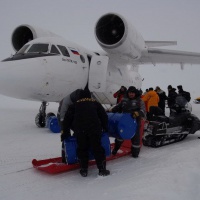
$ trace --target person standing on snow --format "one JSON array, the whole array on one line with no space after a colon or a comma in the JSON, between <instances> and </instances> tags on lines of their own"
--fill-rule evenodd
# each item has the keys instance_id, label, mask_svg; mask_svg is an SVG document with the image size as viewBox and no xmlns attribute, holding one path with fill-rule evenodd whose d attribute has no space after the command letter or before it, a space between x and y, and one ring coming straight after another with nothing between
<instances>
[{"instance_id":1,"label":"person standing on snow","mask_svg":"<svg viewBox=\"0 0 200 200\"><path fill-rule=\"evenodd\" d=\"M159 107L162 109L164 116L165 114L165 100L167 100L167 98L166 94L163 90L162 91L158 85L155 90L157 93L159 97L159 101L158 106Z\"/></svg>"},{"instance_id":2,"label":"person standing on snow","mask_svg":"<svg viewBox=\"0 0 200 200\"><path fill-rule=\"evenodd\" d=\"M170 84L168 87L168 101L167 99L169 110L170 108L170 116L172 113L171 109L174 105L176 100L177 95L175 87L174 89Z\"/></svg>"},{"instance_id":3,"label":"person standing on snow","mask_svg":"<svg viewBox=\"0 0 200 200\"><path fill-rule=\"evenodd\" d=\"M177 86L178 90L178 94L182 95L187 101L188 102L190 102L191 98L190 93L188 92L183 90L182 85L179 85Z\"/></svg>"},{"instance_id":4,"label":"person standing on snow","mask_svg":"<svg viewBox=\"0 0 200 200\"><path fill-rule=\"evenodd\" d=\"M132 157L136 158L139 156L140 148L140 132L141 118L146 116L145 106L143 101L142 101L140 97L140 93L134 86L130 86L127 91L127 97L126 97L117 105L113 108L112 108L111 112L116 113L114 112L125 113L130 113L134 119L136 119L137 124L138 124L137 128L136 133L131 140L132 145L131 148ZM119 150L124 140L122 139L116 138L115 140L115 144L114 148L112 152L113 155L116 155L117 151Z\"/></svg>"},{"instance_id":5,"label":"person standing on snow","mask_svg":"<svg viewBox=\"0 0 200 200\"><path fill-rule=\"evenodd\" d=\"M152 120L155 114L158 115L156 114L160 114L162 113L162 109L161 112L159 108L158 109L159 98L158 94L154 91L152 87L148 89L150 90L142 97L142 100L146 103L147 101L147 118L148 120Z\"/></svg>"},{"instance_id":6,"label":"person standing on snow","mask_svg":"<svg viewBox=\"0 0 200 200\"><path fill-rule=\"evenodd\" d=\"M123 98L126 93L127 89L125 86L121 86L120 90L119 90L112 95L114 96L112 97L117 98L117 103L116 101L117 104L121 102Z\"/></svg>"},{"instance_id":7,"label":"person standing on snow","mask_svg":"<svg viewBox=\"0 0 200 200\"><path fill-rule=\"evenodd\" d=\"M77 154L81 168L80 173L83 177L86 177L88 173L89 151L90 147L92 149L96 162L97 167L99 170L99 176L106 176L110 174L110 171L106 169L106 158L105 151L101 144L101 140L102 130L107 131L108 127L108 117L104 109L100 103L95 100L91 98L91 94L88 88L80 91L80 95L78 100L74 104L70 106L70 112L66 112L66 117L73 126L74 134L77 140Z\"/></svg>"}]
</instances>

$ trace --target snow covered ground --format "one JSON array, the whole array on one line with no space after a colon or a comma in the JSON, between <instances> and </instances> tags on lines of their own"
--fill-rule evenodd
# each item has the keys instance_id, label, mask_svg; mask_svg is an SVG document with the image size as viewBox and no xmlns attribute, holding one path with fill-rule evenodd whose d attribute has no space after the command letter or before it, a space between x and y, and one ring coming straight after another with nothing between
<instances>
[{"instance_id":1,"label":"snow covered ground","mask_svg":"<svg viewBox=\"0 0 200 200\"><path fill-rule=\"evenodd\" d=\"M142 147L140 157L137 159L127 156L107 163L107 168L111 171L111 175L107 177L98 177L96 166L90 167L88 177L84 178L79 175L79 170L69 172L56 175L50 175L32 168L32 158L41 159L56 157L60 156L61 146L59 134L51 133L47 128L41 129L36 127L34 123L34 119L41 103L18 100L5 97L0 95L0 191L0 200L20 200L24 199L33 200L41 200L50 199L61 200L66 199L75 200L79 199L112 200L128 200L132 199L137 200L200 200L200 141L198 138L200 135L200 131L193 135L188 136L184 141L157 149ZM193 113L200 117L200 105L192 104L193 108ZM56 112L58 105L51 103L47 108L48 111Z\"/></svg>"}]
</instances>

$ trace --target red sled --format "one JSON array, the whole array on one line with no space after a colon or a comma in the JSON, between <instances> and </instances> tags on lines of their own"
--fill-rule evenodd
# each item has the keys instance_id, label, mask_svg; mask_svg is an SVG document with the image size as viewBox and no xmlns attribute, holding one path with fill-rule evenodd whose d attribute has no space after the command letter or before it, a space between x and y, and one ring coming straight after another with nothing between
<instances>
[{"instance_id":1,"label":"red sled","mask_svg":"<svg viewBox=\"0 0 200 200\"><path fill-rule=\"evenodd\" d=\"M80 167L79 163L72 164L68 164L62 163L62 158L60 157L56 157L58 158L51 158L43 160L39 160L33 159L32 162L33 167L37 169L45 172L50 174L54 174L71 171L76 169L80 168ZM131 144L129 140L125 140L120 149L116 155L112 155L106 158L107 161L113 160L130 154L131 152ZM96 164L95 160L90 160L89 163L90 166ZM111 148L113 148L113 145L115 144L111 144Z\"/></svg>"}]
</instances>

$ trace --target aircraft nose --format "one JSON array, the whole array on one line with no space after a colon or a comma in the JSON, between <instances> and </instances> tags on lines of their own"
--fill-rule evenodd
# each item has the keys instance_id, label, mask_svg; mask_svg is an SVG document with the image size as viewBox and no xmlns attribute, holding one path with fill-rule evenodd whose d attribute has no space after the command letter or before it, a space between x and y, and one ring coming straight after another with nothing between
<instances>
[{"instance_id":1,"label":"aircraft nose","mask_svg":"<svg viewBox=\"0 0 200 200\"><path fill-rule=\"evenodd\" d=\"M5 61L1 61L0 64L0 93L4 95L16 98L23 99L31 99L31 95L33 95L37 92L36 89L37 88L41 87L41 82L43 81L45 74L45 72L42 67L39 67L38 61L33 59L23 59L25 60Z\"/></svg>"}]
</instances>

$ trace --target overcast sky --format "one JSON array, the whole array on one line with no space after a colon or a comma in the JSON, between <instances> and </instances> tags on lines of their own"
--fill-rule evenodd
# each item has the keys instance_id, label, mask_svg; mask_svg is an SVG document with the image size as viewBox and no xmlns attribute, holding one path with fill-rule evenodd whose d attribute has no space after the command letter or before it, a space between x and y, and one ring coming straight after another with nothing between
<instances>
[{"instance_id":1,"label":"overcast sky","mask_svg":"<svg viewBox=\"0 0 200 200\"><path fill-rule=\"evenodd\" d=\"M142 35L145 40L176 40L179 45L172 47L165 47L165 49L174 49L188 51L200 52L200 1L198 0L58 0L54 1L46 0L0 0L0 24L1 28L0 47L0 58L1 60L9 56L14 52L11 45L10 40L12 32L16 27L22 24L28 24L37 26L51 31L62 36L67 40L77 43L91 50L100 50L101 48L97 43L94 36L94 28L95 24L101 15L110 12L115 12L121 14L131 22ZM170 83L175 87L181 83L184 88L192 93L192 96L200 96L199 78L200 70L200 65L196 66L187 65L183 71L176 65L156 65L156 67L149 65L150 66L141 67L139 71L144 79L142 89L158 85L165 90Z\"/></svg>"}]
</instances>

